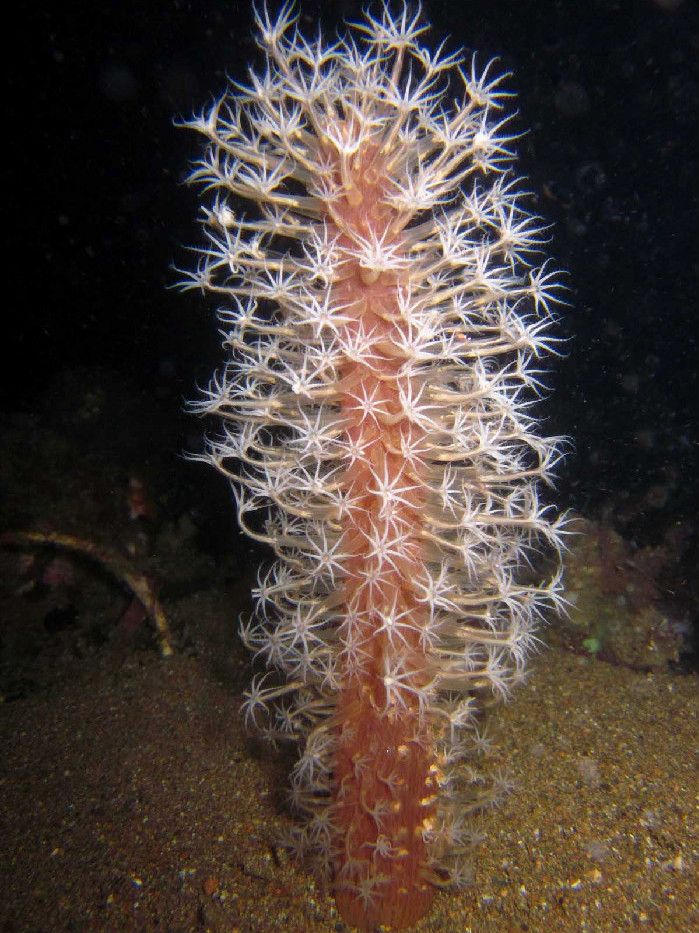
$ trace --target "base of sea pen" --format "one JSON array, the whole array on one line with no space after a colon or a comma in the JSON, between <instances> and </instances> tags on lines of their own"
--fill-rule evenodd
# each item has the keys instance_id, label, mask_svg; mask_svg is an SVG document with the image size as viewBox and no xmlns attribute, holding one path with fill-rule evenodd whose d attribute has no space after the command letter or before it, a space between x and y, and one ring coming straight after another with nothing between
<instances>
[{"instance_id":1,"label":"base of sea pen","mask_svg":"<svg viewBox=\"0 0 699 933\"><path fill-rule=\"evenodd\" d=\"M344 692L339 705L343 726L340 730L335 771L337 786L335 819L344 843L336 861L335 898L340 913L347 924L364 931L371 931L380 926L395 930L412 926L429 911L436 889L430 881L426 836L435 825L438 771L426 725L421 720L417 707L385 708L377 700L379 693L366 684L357 683L355 687Z\"/></svg>"},{"instance_id":2,"label":"base of sea pen","mask_svg":"<svg viewBox=\"0 0 699 933\"><path fill-rule=\"evenodd\" d=\"M402 898L394 893L384 900L379 902L367 913L362 902L347 892L339 892L335 897L337 908L344 922L353 928L368 933L380 927L383 930L402 930L412 927L429 911L436 890L428 885L424 893Z\"/></svg>"}]
</instances>

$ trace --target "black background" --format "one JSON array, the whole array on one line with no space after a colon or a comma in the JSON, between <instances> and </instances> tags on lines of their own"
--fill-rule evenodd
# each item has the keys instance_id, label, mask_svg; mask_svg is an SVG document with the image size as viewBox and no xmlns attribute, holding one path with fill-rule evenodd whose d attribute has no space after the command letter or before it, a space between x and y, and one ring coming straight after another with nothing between
<instances>
[{"instance_id":1,"label":"black background","mask_svg":"<svg viewBox=\"0 0 699 933\"><path fill-rule=\"evenodd\" d=\"M551 252L568 274L571 307L564 309L560 332L569 338L567 359L555 365L544 431L572 435L577 448L562 470L558 500L590 515L608 514L641 542L659 540L677 521L694 522L697 502L697 125L699 13L696 2L503 0L490 2L432 0L423 7L433 26L430 43L450 33L452 44L500 58L518 94L521 170L529 179L539 212L555 223ZM170 266L192 263L183 246L199 242L197 194L182 183L199 144L194 135L174 127L172 118L191 114L225 86L226 74L243 79L247 64L260 60L251 35L251 10L247 2L122 2L106 4L73 2L34 4L10 39L5 152L9 160L5 188L9 212L4 260L4 365L2 369L2 410L31 409L57 373L90 363L128 376L175 411L207 380L220 359L211 303L194 293L183 295L167 288L178 278ZM301 20L305 32L314 32L320 19L327 34L362 10L358 4L303 2Z\"/></svg>"}]
</instances>

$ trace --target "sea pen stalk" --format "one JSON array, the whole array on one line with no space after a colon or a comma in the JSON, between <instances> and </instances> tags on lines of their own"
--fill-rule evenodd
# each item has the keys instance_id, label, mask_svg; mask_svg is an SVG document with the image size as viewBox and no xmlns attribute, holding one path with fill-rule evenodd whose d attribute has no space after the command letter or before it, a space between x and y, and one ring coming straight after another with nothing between
<instances>
[{"instance_id":1,"label":"sea pen stalk","mask_svg":"<svg viewBox=\"0 0 699 933\"><path fill-rule=\"evenodd\" d=\"M224 418L224 435L210 442L205 457L232 480L242 530L274 551L277 563L258 578L256 616L242 625L242 639L270 671L255 678L243 704L247 721L275 740L298 741L302 751L292 774L291 801L303 821L292 834L291 846L331 879L342 917L361 929L409 926L427 911L436 887L465 881L471 813L496 799L500 787L479 777L475 762L482 748L481 710L490 697L505 697L523 672L540 615L559 600L559 571L540 581L532 569L540 550L560 553L560 531L538 491L560 454L557 440L539 437L529 406L542 387L535 361L555 347L547 332L558 282L554 273L530 263L545 241L540 221L529 213L509 168L512 158L500 78L455 55L423 48L419 11L379 9L333 44L302 38L287 4L273 19L264 7L255 15L265 65L189 124L208 138L207 152L190 177L214 193L204 218L209 242L188 284L223 296L220 318L229 359L196 409Z\"/></svg>"}]
</instances>

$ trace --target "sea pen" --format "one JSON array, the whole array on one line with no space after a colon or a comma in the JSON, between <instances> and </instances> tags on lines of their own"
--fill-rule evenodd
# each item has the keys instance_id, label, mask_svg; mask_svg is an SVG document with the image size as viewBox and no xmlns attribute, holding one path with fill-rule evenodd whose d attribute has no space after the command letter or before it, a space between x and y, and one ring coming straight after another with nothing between
<instances>
[{"instance_id":1,"label":"sea pen","mask_svg":"<svg viewBox=\"0 0 699 933\"><path fill-rule=\"evenodd\" d=\"M506 697L523 673L538 619L559 597L560 528L538 489L561 454L559 442L539 436L530 406L542 388L536 361L555 347L547 332L558 285L555 272L532 263L546 239L540 221L529 213L510 167L513 156L500 77L455 54L424 48L419 10L378 8L331 44L302 37L288 3L273 18L263 6L255 15L265 63L189 124L208 138L208 148L190 176L213 193L204 216L208 243L188 284L219 295L227 362L196 409L223 417L224 435L210 441L204 457L232 479L241 529L273 550L277 562L259 576L254 617L241 625L242 639L269 670L255 678L244 700L245 718L273 740L298 741L301 751L291 777L291 803L301 819L289 844L330 879L344 920L366 931L379 924L408 927L428 910L436 887L465 883L473 837L468 816L497 798L503 779L487 782L476 767L483 746L481 710L491 697ZM545 580L532 569L541 550L555 555Z\"/></svg>"}]
</instances>

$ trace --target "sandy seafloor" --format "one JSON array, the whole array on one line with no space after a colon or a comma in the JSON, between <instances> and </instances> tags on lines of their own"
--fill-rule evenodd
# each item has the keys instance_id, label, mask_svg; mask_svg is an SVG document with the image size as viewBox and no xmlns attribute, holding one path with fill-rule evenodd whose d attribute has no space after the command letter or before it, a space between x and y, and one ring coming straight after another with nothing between
<instances>
[{"instance_id":1,"label":"sandy seafloor","mask_svg":"<svg viewBox=\"0 0 699 933\"><path fill-rule=\"evenodd\" d=\"M209 590L170 607L174 621L196 623L192 647L165 661L154 650L108 644L88 657L58 657L46 689L0 707L1 744L0 927L3 933L69 931L213 931L336 931L346 930L328 893L290 863L273 842L284 822L283 793L288 762L246 738L237 712L248 673L246 656L231 634L232 596ZM696 676L640 673L552 649L536 657L530 679L497 715L499 751L493 765L511 773L516 788L503 805L483 818L487 839L477 852L475 886L458 896L439 894L431 914L415 928L421 931L687 931L699 929L699 687Z\"/></svg>"}]
</instances>

